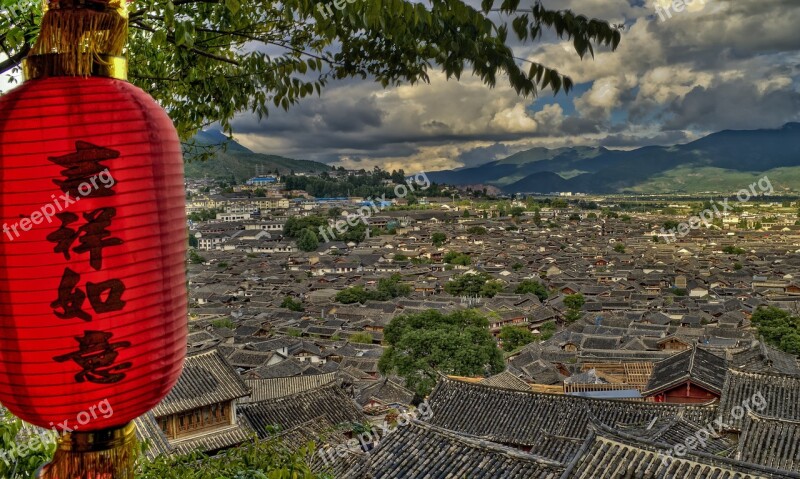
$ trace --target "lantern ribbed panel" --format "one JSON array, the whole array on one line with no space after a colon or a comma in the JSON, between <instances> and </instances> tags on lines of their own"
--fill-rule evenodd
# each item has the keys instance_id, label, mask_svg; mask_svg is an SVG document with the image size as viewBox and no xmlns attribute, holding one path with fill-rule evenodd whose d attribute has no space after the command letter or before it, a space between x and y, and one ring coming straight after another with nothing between
<instances>
[{"instance_id":1,"label":"lantern ribbed panel","mask_svg":"<svg viewBox=\"0 0 800 479\"><path fill-rule=\"evenodd\" d=\"M99 414L78 430L95 430L123 425L154 407L169 391L179 377L186 349L187 303L185 268L186 228L181 145L169 117L145 92L126 82L107 78L58 77L28 81L0 99L0 227L15 224L50 205L74 215L75 221L67 224L59 217L43 218L28 231L0 233L0 402L20 418L45 428L69 419L72 428L79 414L106 400L114 412L108 419ZM65 166L52 159L78 154L90 156L98 152L105 158L89 166L107 168L111 178L94 175L96 185L87 196L69 195L75 202L67 207L61 183L69 178ZM60 305L53 306L68 270L78 275L77 288L86 295L80 308L90 319L57 317L68 310ZM63 359L81 351L80 337L110 332L109 350L85 352L81 359ZM120 300L125 306L103 307L104 302L111 304L111 288L103 289L90 302L88 283L124 285ZM53 235L69 236L63 228L74 230L74 241L66 241L69 260ZM78 378L101 353L115 357ZM79 232L95 220L104 215L106 224ZM95 191L106 189L114 194L99 197Z\"/></svg>"}]
</instances>

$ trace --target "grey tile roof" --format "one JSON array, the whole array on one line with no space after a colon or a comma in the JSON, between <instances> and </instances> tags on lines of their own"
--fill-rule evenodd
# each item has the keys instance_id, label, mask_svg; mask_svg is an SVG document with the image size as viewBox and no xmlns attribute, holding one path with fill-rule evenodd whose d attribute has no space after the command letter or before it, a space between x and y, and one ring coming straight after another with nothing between
<instances>
[{"instance_id":1,"label":"grey tile roof","mask_svg":"<svg viewBox=\"0 0 800 479\"><path fill-rule=\"evenodd\" d=\"M685 439L696 434L700 430L704 429L708 430L708 424L699 424L679 417L674 418L665 418L645 425L623 426L619 427L619 431L648 442L663 444L673 446L683 443ZM709 437L702 443L695 446L695 450L717 455L725 455L735 449L736 443L725 437L715 432L711 434L705 434ZM716 431L712 426L711 430Z\"/></svg>"},{"instance_id":2,"label":"grey tile roof","mask_svg":"<svg viewBox=\"0 0 800 479\"><path fill-rule=\"evenodd\" d=\"M354 401L346 395L342 389L336 384L326 386L279 398L240 406L239 411L261 438L268 436L270 429L276 427L280 430L286 430L323 415L333 424L338 425L346 423L366 423L366 418Z\"/></svg>"},{"instance_id":3,"label":"grey tile roof","mask_svg":"<svg viewBox=\"0 0 800 479\"><path fill-rule=\"evenodd\" d=\"M591 436L587 443L585 452L579 454L560 479L659 479L663 478L686 479L781 479L800 478L800 475L769 469L756 465L744 463L703 453L688 453L684 456L671 458L661 455L667 451L657 445L644 442L623 434L616 434L604 428L599 432Z\"/></svg>"},{"instance_id":4,"label":"grey tile roof","mask_svg":"<svg viewBox=\"0 0 800 479\"><path fill-rule=\"evenodd\" d=\"M755 408L758 414L770 417L796 421L800 421L800 377L762 373L754 373L729 370L726 377L719 406L721 419L733 430L741 430L744 419L744 414L734 414L734 408L743 408L746 400L753 410L755 401L755 406L761 404L761 397L766 404L762 409Z\"/></svg>"},{"instance_id":5,"label":"grey tile roof","mask_svg":"<svg viewBox=\"0 0 800 479\"><path fill-rule=\"evenodd\" d=\"M414 420L406 426L400 426L381 441L379 447L370 454L370 476L361 476L388 479L466 478L473 479L499 479L514 478L537 479L558 479L564 470L561 464L478 438L465 436L448 430Z\"/></svg>"},{"instance_id":6,"label":"grey tile roof","mask_svg":"<svg viewBox=\"0 0 800 479\"><path fill-rule=\"evenodd\" d=\"M166 436L158 424L152 412L149 412L134 420L137 438L143 446L143 454L150 460L162 455L170 455L174 453L174 450Z\"/></svg>"},{"instance_id":7,"label":"grey tile roof","mask_svg":"<svg viewBox=\"0 0 800 479\"><path fill-rule=\"evenodd\" d=\"M689 380L717 394L721 393L727 365L725 359L704 350L695 346L691 349L685 350L655 364L651 377L643 394L648 396L665 390Z\"/></svg>"},{"instance_id":8,"label":"grey tile roof","mask_svg":"<svg viewBox=\"0 0 800 479\"><path fill-rule=\"evenodd\" d=\"M357 402L363 406L373 399L377 400L384 404L393 404L410 405L414 397L414 393L403 386L387 378L385 378L375 382L375 383L364 388L358 394Z\"/></svg>"},{"instance_id":9,"label":"grey tile roof","mask_svg":"<svg viewBox=\"0 0 800 479\"><path fill-rule=\"evenodd\" d=\"M248 398L244 398L241 402L246 403L260 402L266 400L273 399L299 393L320 387L336 381L336 377L335 373L325 373L327 374L309 375L277 378L261 379L249 379L245 380L246 385L251 389L251 393Z\"/></svg>"},{"instance_id":10,"label":"grey tile roof","mask_svg":"<svg viewBox=\"0 0 800 479\"><path fill-rule=\"evenodd\" d=\"M769 467L787 470L800 473L800 421L794 421L765 417L751 412L746 415L738 447L736 458L745 461Z\"/></svg>"},{"instance_id":11,"label":"grey tile roof","mask_svg":"<svg viewBox=\"0 0 800 479\"><path fill-rule=\"evenodd\" d=\"M157 418L187 411L209 405L229 401L249 395L249 389L217 350L187 356L182 373L176 385L170 392L152 411Z\"/></svg>"},{"instance_id":12,"label":"grey tile roof","mask_svg":"<svg viewBox=\"0 0 800 479\"><path fill-rule=\"evenodd\" d=\"M685 417L701 424L709 422L715 414L716 408L711 406L683 406L674 404L603 400L561 395L510 390L463 382L445 378L438 383L428 400L434 414L430 423L466 434L477 435L496 442L526 446L535 444L539 435L543 433L570 438L586 438L590 419L613 427L626 424L647 424L655 418Z\"/></svg>"},{"instance_id":13,"label":"grey tile roof","mask_svg":"<svg viewBox=\"0 0 800 479\"><path fill-rule=\"evenodd\" d=\"M524 381L508 371L503 371L501 373L491 376L480 381L481 384L488 386L525 391L530 391L531 387Z\"/></svg>"},{"instance_id":14,"label":"grey tile roof","mask_svg":"<svg viewBox=\"0 0 800 479\"><path fill-rule=\"evenodd\" d=\"M241 444L253 438L254 433L247 424L237 423L221 429L216 429L194 437L180 440L173 440L172 444L177 454L187 454L194 451L210 452L214 452Z\"/></svg>"}]
</instances>

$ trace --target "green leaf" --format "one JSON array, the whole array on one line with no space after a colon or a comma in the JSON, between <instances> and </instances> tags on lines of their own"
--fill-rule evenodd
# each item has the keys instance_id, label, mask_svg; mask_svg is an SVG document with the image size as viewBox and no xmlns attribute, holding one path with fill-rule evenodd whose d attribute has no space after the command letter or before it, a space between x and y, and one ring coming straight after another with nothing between
<instances>
[{"instance_id":1,"label":"green leaf","mask_svg":"<svg viewBox=\"0 0 800 479\"><path fill-rule=\"evenodd\" d=\"M241 5L239 0L225 0L225 5L228 10L232 13L236 13L240 10Z\"/></svg>"}]
</instances>

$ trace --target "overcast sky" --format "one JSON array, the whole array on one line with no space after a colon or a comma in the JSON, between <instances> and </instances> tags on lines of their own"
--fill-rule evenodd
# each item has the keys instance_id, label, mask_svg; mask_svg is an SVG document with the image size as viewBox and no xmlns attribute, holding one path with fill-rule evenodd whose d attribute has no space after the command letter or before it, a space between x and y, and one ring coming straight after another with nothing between
<instances>
[{"instance_id":1,"label":"overcast sky","mask_svg":"<svg viewBox=\"0 0 800 479\"><path fill-rule=\"evenodd\" d=\"M553 40L517 47L516 55L540 62L570 75L578 87L567 96L546 91L537 98L522 99L501 81L495 89L486 88L477 79L466 77L461 82L445 81L442 74L434 73L430 84L383 89L378 84L357 80L331 84L320 98L307 99L287 113L277 110L261 123L247 114L238 118L234 125L237 140L256 151L353 167L380 167L430 171L484 163L535 146L603 145L614 148L629 148L643 145L683 143L720 129L772 128L800 118L800 0L695 0L693 5L662 22L656 14L654 0L544 0L547 7L562 8L627 26L617 52L604 51L582 61L567 42Z\"/></svg>"},{"instance_id":2,"label":"overcast sky","mask_svg":"<svg viewBox=\"0 0 800 479\"><path fill-rule=\"evenodd\" d=\"M274 110L261 122L247 113L234 120L235 138L254 151L325 162L352 168L403 168L407 171L431 171L485 163L534 146L554 147L584 145L629 148L645 145L683 143L720 129L774 128L790 121L800 121L800 0L695 0L689 8L662 22L656 13L655 2L665 5L670 0L543 0L548 8L569 8L578 13L627 25L617 52L596 51L595 59L580 59L569 42L562 42L549 35L544 41L515 47L515 55L545 64L571 76L577 87L568 95L543 91L538 98L520 98L501 79L493 90L466 74L461 81L446 81L441 73L433 72L429 84L384 89L372 81L352 80L330 83L320 97L308 97L288 112Z\"/></svg>"}]
</instances>

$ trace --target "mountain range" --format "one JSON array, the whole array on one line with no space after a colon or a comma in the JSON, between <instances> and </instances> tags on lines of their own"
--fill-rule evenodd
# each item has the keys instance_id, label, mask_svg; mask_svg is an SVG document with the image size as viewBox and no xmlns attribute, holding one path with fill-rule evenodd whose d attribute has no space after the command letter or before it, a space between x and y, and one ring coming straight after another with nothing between
<instances>
[{"instance_id":1,"label":"mountain range","mask_svg":"<svg viewBox=\"0 0 800 479\"><path fill-rule=\"evenodd\" d=\"M629 150L612 150L602 147L535 148L520 152L503 159L476 166L427 173L431 181L456 185L493 185L508 193L582 192L603 194L627 192L638 193L664 193L735 192L767 174L777 192L791 190L800 190L800 123L789 123L777 129L743 130L727 130L715 133L686 144L670 146L650 146Z\"/></svg>"},{"instance_id":2,"label":"mountain range","mask_svg":"<svg viewBox=\"0 0 800 479\"><path fill-rule=\"evenodd\" d=\"M507 193L579 192L600 194L623 193L665 193L736 192L766 175L777 193L800 190L800 123L787 123L781 129L727 130L714 133L689 143L670 146L648 146L630 150L614 150L603 147L576 146L553 149L537 147L476 166L426 173L433 182L455 185L494 186ZM207 161L189 161L186 165L186 177L191 178L208 177L226 179L233 177L240 182L258 174L268 174L277 170L282 174L293 172L317 173L330 170L330 166L322 163L253 152L215 129L198 133L194 140L198 146L225 144L226 148L213 154Z\"/></svg>"},{"instance_id":3,"label":"mountain range","mask_svg":"<svg viewBox=\"0 0 800 479\"><path fill-rule=\"evenodd\" d=\"M188 160L185 164L185 174L187 178L198 179L206 177L229 180L232 176L239 183L259 174L270 174L277 170L280 174L297 173L316 173L324 171L330 171L331 167L322 163L305 160L297 160L280 156L256 153L229 138L218 130L200 131L193 139L194 149L224 145L223 149L217 149L207 160Z\"/></svg>"}]
</instances>

